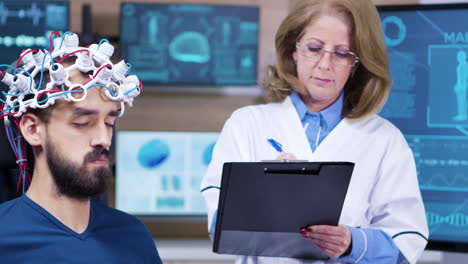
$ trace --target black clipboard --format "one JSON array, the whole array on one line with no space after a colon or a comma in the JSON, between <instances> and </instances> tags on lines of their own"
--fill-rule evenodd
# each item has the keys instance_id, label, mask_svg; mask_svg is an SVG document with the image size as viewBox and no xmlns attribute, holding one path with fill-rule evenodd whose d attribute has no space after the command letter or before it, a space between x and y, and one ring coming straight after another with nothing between
<instances>
[{"instance_id":1,"label":"black clipboard","mask_svg":"<svg viewBox=\"0 0 468 264\"><path fill-rule=\"evenodd\" d=\"M354 167L354 163L346 162L296 162L292 163L274 162L233 162L224 164L213 245L213 252L223 254L258 256L285 257L314 260L326 260L330 258L303 237L298 231L302 228L316 224L337 225Z\"/></svg>"}]
</instances>

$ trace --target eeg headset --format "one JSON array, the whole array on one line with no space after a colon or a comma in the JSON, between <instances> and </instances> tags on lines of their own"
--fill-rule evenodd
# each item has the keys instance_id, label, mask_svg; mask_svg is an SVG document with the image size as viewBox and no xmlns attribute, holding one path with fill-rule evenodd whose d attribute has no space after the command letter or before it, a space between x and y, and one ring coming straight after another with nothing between
<instances>
[{"instance_id":1,"label":"eeg headset","mask_svg":"<svg viewBox=\"0 0 468 264\"><path fill-rule=\"evenodd\" d=\"M9 92L3 92L5 100L0 99L0 118L4 118L7 137L14 151L21 175L18 180L18 190L22 182L23 193L31 181L27 166L25 142L21 135L19 128L19 118L29 109L42 109L53 105L57 99L63 99L69 102L79 102L86 98L88 90L94 87L105 87L105 94L109 99L120 103L120 117L124 112L125 104L132 106L133 98L139 95L143 87L137 76L127 74L132 66L123 60L114 65L110 60L115 48L105 39L101 40L99 44L93 44L87 47L79 47L79 39L77 35L71 32L65 32L62 37L58 32L52 32L49 37L49 50L39 50L27 49L23 51L14 67L4 64L0 66L11 69L12 73L0 72L1 81L8 86ZM89 80L84 83L71 83L68 72L77 69L83 73L92 73ZM64 67L61 63L72 55L76 57L74 64ZM44 84L44 73L49 71L50 81ZM40 81L36 84L35 77L40 73ZM52 39L57 34L57 38ZM22 67L18 66L22 63Z\"/></svg>"}]
</instances>

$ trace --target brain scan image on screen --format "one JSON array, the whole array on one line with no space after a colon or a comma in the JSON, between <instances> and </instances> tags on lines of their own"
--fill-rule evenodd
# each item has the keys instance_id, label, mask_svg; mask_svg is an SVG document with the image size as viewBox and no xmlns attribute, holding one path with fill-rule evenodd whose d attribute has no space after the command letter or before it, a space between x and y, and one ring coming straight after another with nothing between
<instances>
[{"instance_id":1,"label":"brain scan image on screen","mask_svg":"<svg viewBox=\"0 0 468 264\"><path fill-rule=\"evenodd\" d=\"M201 180L211 159L213 149L219 133L209 132L143 132L121 131L117 135L116 147L117 151L116 182L116 208L130 213L140 215L204 215L206 211L200 191Z\"/></svg>"},{"instance_id":2,"label":"brain scan image on screen","mask_svg":"<svg viewBox=\"0 0 468 264\"><path fill-rule=\"evenodd\" d=\"M158 139L154 139L147 142L141 146L138 152L138 160L140 165L145 168L150 169L156 168L165 162L169 158L170 154L169 146L162 140Z\"/></svg>"},{"instance_id":3,"label":"brain scan image on screen","mask_svg":"<svg viewBox=\"0 0 468 264\"><path fill-rule=\"evenodd\" d=\"M121 3L121 53L135 66L131 69L144 81L149 84L194 85L220 85L251 86L257 84L257 65L259 22L259 8L255 6L248 6L193 4L135 3Z\"/></svg>"}]
</instances>

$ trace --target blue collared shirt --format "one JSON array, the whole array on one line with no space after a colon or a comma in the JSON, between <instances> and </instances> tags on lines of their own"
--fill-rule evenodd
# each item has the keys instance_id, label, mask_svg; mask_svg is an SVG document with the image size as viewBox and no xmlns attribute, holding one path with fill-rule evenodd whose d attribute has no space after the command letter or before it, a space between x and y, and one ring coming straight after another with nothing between
<instances>
[{"instance_id":1,"label":"blue collared shirt","mask_svg":"<svg viewBox=\"0 0 468 264\"><path fill-rule=\"evenodd\" d=\"M312 151L315 151L317 147L323 140L338 124L343 118L342 113L344 93L342 92L338 98L335 102L325 109L319 112L311 112L304 103L297 92L293 91L290 97L295 108L298 114L303 126Z\"/></svg>"}]
</instances>

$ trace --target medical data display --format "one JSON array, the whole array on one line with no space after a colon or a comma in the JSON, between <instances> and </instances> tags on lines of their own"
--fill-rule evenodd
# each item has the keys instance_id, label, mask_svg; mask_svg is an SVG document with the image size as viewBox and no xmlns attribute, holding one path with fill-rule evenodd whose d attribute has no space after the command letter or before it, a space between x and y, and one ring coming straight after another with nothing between
<instances>
[{"instance_id":1,"label":"medical data display","mask_svg":"<svg viewBox=\"0 0 468 264\"><path fill-rule=\"evenodd\" d=\"M10 64L18 59L22 50L27 48L42 49L49 47L49 32L56 31L63 33L69 29L69 5L68 1L29 1L7 0L5 1L0 1L0 64Z\"/></svg>"},{"instance_id":2,"label":"medical data display","mask_svg":"<svg viewBox=\"0 0 468 264\"><path fill-rule=\"evenodd\" d=\"M116 208L135 215L206 215L205 203L200 191L201 180L211 159L213 149L219 134L215 132L153 132L131 131L117 131L116 150Z\"/></svg>"},{"instance_id":3,"label":"medical data display","mask_svg":"<svg viewBox=\"0 0 468 264\"><path fill-rule=\"evenodd\" d=\"M429 240L434 241L446 241L468 243L468 120L467 116L468 64L468 25L466 21L468 14L468 5L428 5L430 6L392 6L380 7L380 15L389 55L390 67L393 84L389 99L380 114L393 122L404 134L414 154L417 168L420 187L425 205L427 219L430 231ZM395 188L404 188L404 186L395 186Z\"/></svg>"},{"instance_id":4,"label":"medical data display","mask_svg":"<svg viewBox=\"0 0 468 264\"><path fill-rule=\"evenodd\" d=\"M257 84L257 65L259 17L259 8L252 6L233 6L182 4L142 3L122 3L120 13L121 23L120 42L122 56L132 64L132 72L147 84L196 85L229 85L240 86Z\"/></svg>"}]
</instances>

